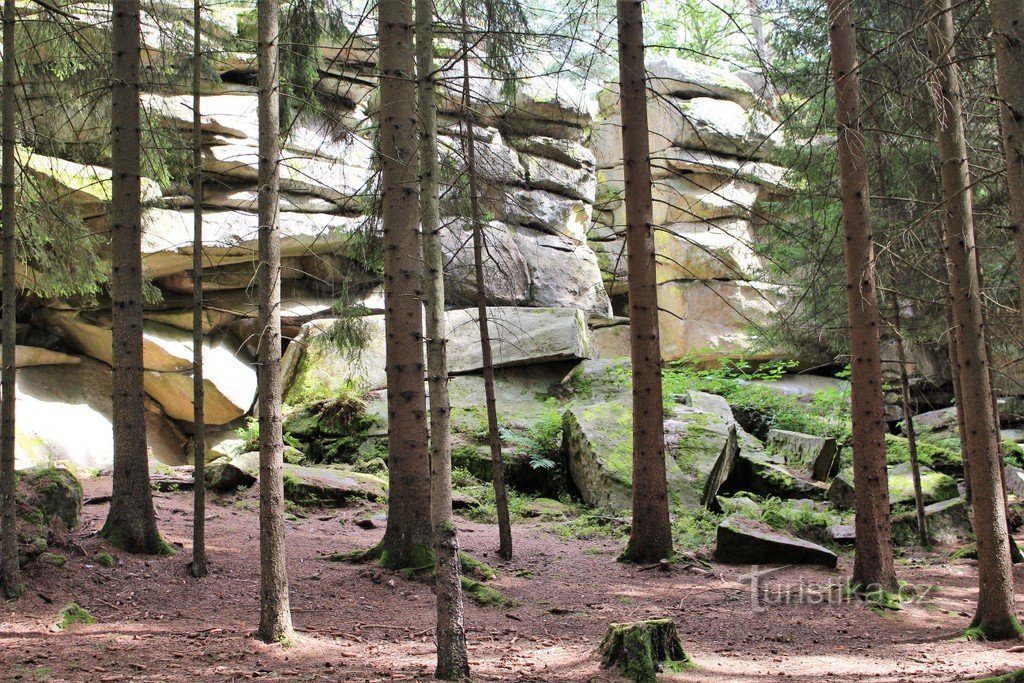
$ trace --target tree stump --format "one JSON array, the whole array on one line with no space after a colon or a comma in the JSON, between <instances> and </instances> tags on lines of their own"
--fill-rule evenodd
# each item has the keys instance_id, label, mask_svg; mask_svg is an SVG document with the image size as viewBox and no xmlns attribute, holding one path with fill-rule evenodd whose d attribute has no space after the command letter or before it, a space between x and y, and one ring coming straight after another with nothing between
<instances>
[{"instance_id":1,"label":"tree stump","mask_svg":"<svg viewBox=\"0 0 1024 683\"><path fill-rule=\"evenodd\" d=\"M694 665L691 659L685 652L674 621L669 618L610 624L600 647L604 668L618 664L621 674L637 683L656 683L656 673L664 670L679 671Z\"/></svg>"}]
</instances>

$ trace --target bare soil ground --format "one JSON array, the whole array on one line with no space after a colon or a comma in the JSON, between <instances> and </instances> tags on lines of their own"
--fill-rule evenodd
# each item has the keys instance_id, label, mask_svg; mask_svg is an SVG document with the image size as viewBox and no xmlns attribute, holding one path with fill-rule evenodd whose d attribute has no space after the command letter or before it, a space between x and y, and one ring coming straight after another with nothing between
<instances>
[{"instance_id":1,"label":"bare soil ground","mask_svg":"<svg viewBox=\"0 0 1024 683\"><path fill-rule=\"evenodd\" d=\"M373 509L311 510L306 518L287 523L293 620L301 636L292 646L264 645L252 637L258 614L257 492L215 498L209 506L208 544L213 574L200 582L187 576L188 550L173 557L135 557L113 551L93 535L105 517L106 505L86 505L82 529L74 535L64 568L34 563L26 578L27 595L0 613L0 679L34 681L429 680L433 667L434 600L430 586L374 567L323 561L320 554L370 547L384 531L360 529L351 521ZM492 584L519 604L514 607L467 606L466 623L476 681L619 681L613 671L601 669L598 646L608 622L673 616L697 668L664 680L695 681L914 681L967 680L1024 667L1024 654L1018 644L970 643L956 638L969 622L977 587L974 562L945 563L949 551L914 555L900 560L900 578L917 586L918 599L898 611L876 612L860 601L825 600L815 586L841 583L852 562L844 557L839 572L786 567L763 578L767 595L756 605L747 578L751 568L718 565L645 571L615 562L620 543L609 539L565 540L552 533L550 522L515 526L516 559L504 564L494 555L497 533L493 526L459 520L463 548L500 570ZM160 526L169 541L189 547L192 493L156 493ZM53 627L63 606L73 600L89 610L98 623L62 632ZM110 479L86 481L86 496L109 493ZM105 549L118 559L115 567L102 567L92 558ZM1024 571L1017 567L1017 586L1024 584Z\"/></svg>"}]
</instances>

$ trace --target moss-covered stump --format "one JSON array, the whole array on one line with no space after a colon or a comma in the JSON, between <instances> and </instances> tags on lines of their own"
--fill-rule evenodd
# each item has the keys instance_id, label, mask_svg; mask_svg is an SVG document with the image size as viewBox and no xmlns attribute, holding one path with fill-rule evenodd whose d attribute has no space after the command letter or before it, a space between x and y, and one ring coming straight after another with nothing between
<instances>
[{"instance_id":1,"label":"moss-covered stump","mask_svg":"<svg viewBox=\"0 0 1024 683\"><path fill-rule=\"evenodd\" d=\"M638 683L655 683L658 671L679 671L693 666L693 661L686 653L674 622L670 617L643 621L610 624L600 647L603 667L617 666L622 675Z\"/></svg>"},{"instance_id":2,"label":"moss-covered stump","mask_svg":"<svg viewBox=\"0 0 1024 683\"><path fill-rule=\"evenodd\" d=\"M66 469L51 467L37 467L20 472L18 478L19 518L39 526L46 526L54 519L61 519L68 530L75 530L79 525L83 501L83 491L80 483L74 474Z\"/></svg>"}]
</instances>

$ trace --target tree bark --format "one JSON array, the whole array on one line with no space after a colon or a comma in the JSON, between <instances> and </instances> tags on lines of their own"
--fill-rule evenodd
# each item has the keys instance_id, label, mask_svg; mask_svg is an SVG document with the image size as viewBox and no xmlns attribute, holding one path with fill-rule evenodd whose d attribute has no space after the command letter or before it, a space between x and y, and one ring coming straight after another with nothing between
<instances>
[{"instance_id":1,"label":"tree bark","mask_svg":"<svg viewBox=\"0 0 1024 683\"><path fill-rule=\"evenodd\" d=\"M946 305L946 313L948 332L948 353L951 371L951 382L953 389L958 432L961 440L961 453L964 475L965 497L969 504L973 499L973 490L970 477L970 455L967 445L963 406L963 392L960 373L957 330L953 322L952 303ZM947 262L947 271L952 272L952 266ZM952 296L951 285L949 291Z\"/></svg>"},{"instance_id":2,"label":"tree bark","mask_svg":"<svg viewBox=\"0 0 1024 683\"><path fill-rule=\"evenodd\" d=\"M113 421L114 459L111 504L101 535L122 550L139 553L164 553L172 551L158 533L149 480L143 378L142 326L143 314L141 239L141 142L139 84L140 50L140 0L125 0L113 4L112 30L113 50L111 78L112 90L112 198L110 211L112 252Z\"/></svg>"},{"instance_id":3,"label":"tree bark","mask_svg":"<svg viewBox=\"0 0 1024 683\"><path fill-rule=\"evenodd\" d=\"M207 574L205 543L205 421L203 371L203 245L202 241L203 223L203 176L202 171L201 88L202 68L201 33L202 2L196 0L194 4L193 23L193 69L192 73L193 107L192 136L193 166L193 197L194 227L192 279L193 279L193 451L194 468L193 555L190 570L194 577L199 578Z\"/></svg>"},{"instance_id":4,"label":"tree bark","mask_svg":"<svg viewBox=\"0 0 1024 683\"><path fill-rule=\"evenodd\" d=\"M466 645L458 534L453 520L450 437L450 402L448 388L447 344L445 323L444 262L440 232L436 108L436 91L434 67L433 3L421 0L416 3L416 27L417 97L420 119L420 202L424 249L424 294L426 307L426 354L429 396L429 440L431 519L435 555L437 679L451 681L469 681L470 673Z\"/></svg>"},{"instance_id":5,"label":"tree bark","mask_svg":"<svg viewBox=\"0 0 1024 683\"><path fill-rule=\"evenodd\" d=\"M280 278L281 266L279 216L280 180L280 86L278 68L279 34L279 4L274 0L260 0L257 6L258 58L259 189L258 202L259 237L258 311L261 336L258 349L258 382L261 588L259 636L266 642L280 642L293 636L289 602L289 593L286 564L284 515L281 362Z\"/></svg>"},{"instance_id":6,"label":"tree bark","mask_svg":"<svg viewBox=\"0 0 1024 683\"><path fill-rule=\"evenodd\" d=\"M19 597L23 591L21 580L17 542L16 521L15 428L16 373L16 316L17 306L15 217L15 95L16 73L14 32L15 12L15 0L4 0L3 15L3 87L0 114L2 118L2 176L0 180L0 222L2 226L2 328L2 385L0 389L0 509L0 594L9 600Z\"/></svg>"},{"instance_id":7,"label":"tree bark","mask_svg":"<svg viewBox=\"0 0 1024 683\"><path fill-rule=\"evenodd\" d=\"M1000 115L1007 175L1007 186L1015 245L1021 313L1024 317L1024 5L1018 0L991 0L990 7L993 28L992 37L995 50L997 83L1000 100Z\"/></svg>"},{"instance_id":8,"label":"tree bark","mask_svg":"<svg viewBox=\"0 0 1024 683\"><path fill-rule=\"evenodd\" d=\"M633 390L633 453L632 524L629 541L621 559L634 562L655 562L673 554L666 479L660 341L655 265L654 227L652 223L651 175L650 171L642 4L635 0L617 2L618 45L622 118L622 132L627 230L626 237Z\"/></svg>"},{"instance_id":9,"label":"tree bark","mask_svg":"<svg viewBox=\"0 0 1024 683\"><path fill-rule=\"evenodd\" d=\"M893 290L890 297L893 314L893 328L896 338L902 406L904 415L904 430L907 436L908 450L913 484L919 536L922 546L929 546L929 540L921 480L920 467L917 449L916 433L912 409L906 358L901 327L901 314L898 294Z\"/></svg>"},{"instance_id":10,"label":"tree bark","mask_svg":"<svg viewBox=\"0 0 1024 683\"><path fill-rule=\"evenodd\" d=\"M861 117L861 89L851 0L828 0L828 17L835 91L838 151L845 249L846 281L850 339L854 474L856 497L856 545L852 585L863 591L894 590L898 587L893 562L886 462L884 406L874 254L863 125Z\"/></svg>"},{"instance_id":11,"label":"tree bark","mask_svg":"<svg viewBox=\"0 0 1024 683\"><path fill-rule=\"evenodd\" d=\"M377 550L382 565L394 568L422 566L430 561L432 540L430 517L424 512L430 509L430 492L424 372L422 292L422 243L419 222L419 163L417 129L413 10L410 0L381 0L378 5L378 30L380 50L380 153L382 173L382 212L384 260L387 398L388 402L388 518L386 532Z\"/></svg>"},{"instance_id":12,"label":"tree bark","mask_svg":"<svg viewBox=\"0 0 1024 683\"><path fill-rule=\"evenodd\" d=\"M979 583L978 609L971 627L987 638L998 639L1021 636L1021 628L1015 616L1012 573L998 450L998 433L995 426L991 396L992 387L986 361L986 344L972 208L972 196L963 117L960 81L955 64L953 19L949 0L932 0L928 25L929 50L937 83L937 121L941 166L945 231L945 248L950 267L954 323L957 333L965 429L961 437L966 440L971 472L975 532L978 551Z\"/></svg>"},{"instance_id":13,"label":"tree bark","mask_svg":"<svg viewBox=\"0 0 1024 683\"><path fill-rule=\"evenodd\" d=\"M470 213L473 243L476 293L482 360L489 444L499 535L499 556L507 560L512 558L512 539L500 435L497 419L493 359L489 327L483 265L484 254L483 235L480 214L475 155L474 126L474 115L471 98L468 53L468 23L465 0L461 0L463 81L462 86L463 112L466 128L466 161L470 200Z\"/></svg>"}]
</instances>

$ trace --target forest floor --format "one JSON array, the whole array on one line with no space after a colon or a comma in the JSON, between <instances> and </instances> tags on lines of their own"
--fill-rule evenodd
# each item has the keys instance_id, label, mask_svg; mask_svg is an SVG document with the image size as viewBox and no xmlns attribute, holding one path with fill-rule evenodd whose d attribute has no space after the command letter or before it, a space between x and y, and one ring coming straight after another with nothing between
<instances>
[{"instance_id":1,"label":"forest floor","mask_svg":"<svg viewBox=\"0 0 1024 683\"><path fill-rule=\"evenodd\" d=\"M851 559L844 557L837 572L808 568L784 568L762 577L767 596L756 602L750 587L750 567L675 565L670 571L646 570L614 561L622 543L610 538L566 539L554 533L555 522L533 522L514 526L516 558L507 564L495 557L496 528L459 518L462 548L499 570L492 584L517 606L479 606L467 601L466 626L475 681L620 681L614 672L600 668L598 646L609 622L673 616L697 668L664 681L818 681L826 678L843 681L964 681L1024 667L1024 649L1017 644L973 643L957 638L969 622L976 593L976 570L972 560L948 561L948 552L915 553L900 559L900 578L916 586L916 598L897 611L878 611L859 601L844 601L835 587L850 573ZM307 517L288 522L288 561L293 619L300 636L292 646L264 645L252 636L258 617L258 494L253 491L213 498L208 507L208 543L212 574L199 582L187 576L188 551L173 557L137 557L115 552L94 536L106 514L106 504L85 505L82 529L73 536L63 569L36 561L26 575L26 595L0 613L0 679L30 681L429 680L433 667L434 600L430 585L370 566L321 560L323 554L369 547L381 537L382 528L363 530L352 521L380 511L377 506L309 511ZM190 538L191 492L155 493L160 526L169 541L188 547ZM55 627L61 607L74 600L95 616L96 623L61 631ZM86 498L109 494L109 478L85 481ZM101 566L94 557L105 549L117 558L114 567ZM1024 569L1016 568L1017 586L1024 585Z\"/></svg>"}]
</instances>

